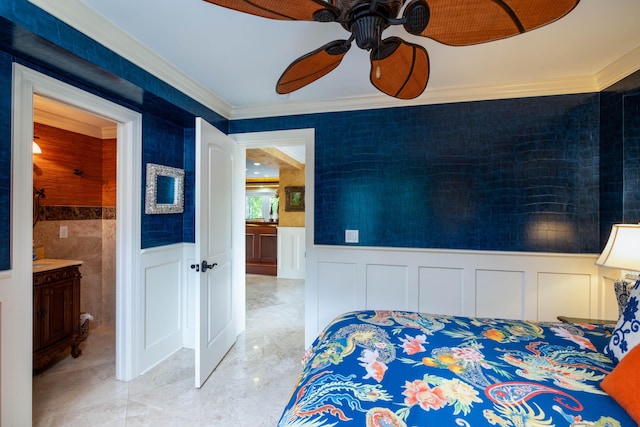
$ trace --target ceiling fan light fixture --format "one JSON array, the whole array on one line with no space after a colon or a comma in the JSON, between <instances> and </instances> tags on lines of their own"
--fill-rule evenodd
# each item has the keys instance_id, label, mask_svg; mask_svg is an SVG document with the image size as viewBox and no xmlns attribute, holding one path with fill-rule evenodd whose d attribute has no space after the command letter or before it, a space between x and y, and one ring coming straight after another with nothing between
<instances>
[{"instance_id":1,"label":"ceiling fan light fixture","mask_svg":"<svg viewBox=\"0 0 640 427\"><path fill-rule=\"evenodd\" d=\"M414 0L409 3L405 9L403 18L404 18L403 28L410 34L417 35L421 34L426 28L429 22L430 16L430 10L428 5L425 0Z\"/></svg>"},{"instance_id":2,"label":"ceiling fan light fixture","mask_svg":"<svg viewBox=\"0 0 640 427\"><path fill-rule=\"evenodd\" d=\"M334 44L329 46L324 50L330 55L343 55L350 49L351 45L351 41L345 41L341 44L339 40L338 43L334 43Z\"/></svg>"},{"instance_id":3,"label":"ceiling fan light fixture","mask_svg":"<svg viewBox=\"0 0 640 427\"><path fill-rule=\"evenodd\" d=\"M338 17L332 10L326 9L321 9L312 14L313 20L317 22L334 22L336 21Z\"/></svg>"}]
</instances>

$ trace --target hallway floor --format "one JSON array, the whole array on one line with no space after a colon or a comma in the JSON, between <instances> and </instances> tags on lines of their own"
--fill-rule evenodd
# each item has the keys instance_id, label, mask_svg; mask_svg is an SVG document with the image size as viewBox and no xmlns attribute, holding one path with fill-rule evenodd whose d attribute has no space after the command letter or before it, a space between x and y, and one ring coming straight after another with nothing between
<instances>
[{"instance_id":1,"label":"hallway floor","mask_svg":"<svg viewBox=\"0 0 640 427\"><path fill-rule=\"evenodd\" d=\"M83 352L78 359L66 357L33 378L33 426L44 426L275 426L301 371L300 361L304 351L304 281L254 275L247 275L247 326L233 347L201 389L194 388L194 350L182 349L144 375L130 382L115 381L115 335L113 330L101 327L94 329L81 347Z\"/></svg>"}]
</instances>

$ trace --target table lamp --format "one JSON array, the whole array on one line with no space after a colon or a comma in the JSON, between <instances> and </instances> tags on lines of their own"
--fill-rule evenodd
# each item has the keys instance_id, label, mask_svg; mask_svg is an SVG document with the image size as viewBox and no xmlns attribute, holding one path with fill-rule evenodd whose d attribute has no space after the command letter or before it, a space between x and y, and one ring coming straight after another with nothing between
<instances>
[{"instance_id":1,"label":"table lamp","mask_svg":"<svg viewBox=\"0 0 640 427\"><path fill-rule=\"evenodd\" d=\"M612 268L633 271L637 279L637 274L640 270L640 224L616 224L612 226L611 233L603 251L596 262L596 265L608 268ZM621 315L626 305L633 282L629 282L623 278L615 281L614 285L619 309L619 315Z\"/></svg>"}]
</instances>

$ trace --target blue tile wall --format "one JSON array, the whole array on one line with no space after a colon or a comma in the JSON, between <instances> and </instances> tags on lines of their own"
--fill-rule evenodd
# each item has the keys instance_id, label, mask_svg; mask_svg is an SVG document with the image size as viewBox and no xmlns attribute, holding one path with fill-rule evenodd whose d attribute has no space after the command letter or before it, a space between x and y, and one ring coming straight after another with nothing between
<instances>
[{"instance_id":1,"label":"blue tile wall","mask_svg":"<svg viewBox=\"0 0 640 427\"><path fill-rule=\"evenodd\" d=\"M183 128L159 118L150 114L143 114L143 171L146 175L146 165L152 163L178 168L184 168L184 157L185 141ZM150 215L141 211L142 218L141 223L142 233L141 244L142 248L154 247L183 242L183 224L185 214L158 214ZM142 206L144 206L146 176L142 181Z\"/></svg>"},{"instance_id":2,"label":"blue tile wall","mask_svg":"<svg viewBox=\"0 0 640 427\"><path fill-rule=\"evenodd\" d=\"M2 76L11 76L11 57L0 50L0 271L11 269L10 252L10 223L11 181L11 118L12 117L11 108L12 89L11 78L5 78Z\"/></svg>"},{"instance_id":3,"label":"blue tile wall","mask_svg":"<svg viewBox=\"0 0 640 427\"><path fill-rule=\"evenodd\" d=\"M490 101L234 121L229 124L232 133L253 131L312 127L316 129L315 178L315 244L344 245L344 229L359 229L361 246L375 246L584 253L599 251L598 209L599 145L599 94L587 94L507 100Z\"/></svg>"}]
</instances>

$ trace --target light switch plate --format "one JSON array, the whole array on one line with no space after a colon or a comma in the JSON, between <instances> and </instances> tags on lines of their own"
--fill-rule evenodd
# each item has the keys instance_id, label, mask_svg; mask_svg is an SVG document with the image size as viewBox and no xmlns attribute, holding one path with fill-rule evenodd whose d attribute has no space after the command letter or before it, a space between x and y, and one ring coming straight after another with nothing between
<instances>
[{"instance_id":1,"label":"light switch plate","mask_svg":"<svg viewBox=\"0 0 640 427\"><path fill-rule=\"evenodd\" d=\"M60 238L68 238L68 226L60 226L59 235Z\"/></svg>"},{"instance_id":2,"label":"light switch plate","mask_svg":"<svg viewBox=\"0 0 640 427\"><path fill-rule=\"evenodd\" d=\"M345 242L348 243L358 243L359 241L359 230L345 230Z\"/></svg>"}]
</instances>

